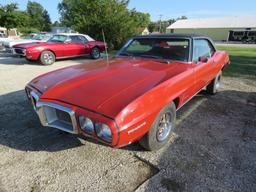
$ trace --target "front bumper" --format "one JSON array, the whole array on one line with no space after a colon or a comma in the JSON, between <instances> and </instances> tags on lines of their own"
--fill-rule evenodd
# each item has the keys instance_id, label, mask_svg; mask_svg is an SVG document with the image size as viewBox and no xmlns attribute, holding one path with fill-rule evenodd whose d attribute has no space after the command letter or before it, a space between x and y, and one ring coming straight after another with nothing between
<instances>
[{"instance_id":1,"label":"front bumper","mask_svg":"<svg viewBox=\"0 0 256 192\"><path fill-rule=\"evenodd\" d=\"M42 125L45 126L54 128L70 133L80 135L87 137L92 138L105 144L116 148L119 140L119 130L117 125L114 119L111 119L101 114L96 113L80 107L74 106L70 104L64 103L58 101L46 99L40 99L39 94L26 87L26 92L28 97L31 102L33 107L39 118ZM89 118L95 123L100 122L106 124L111 128L112 136L112 141L108 142L98 137L95 131L90 134L82 130L79 124L79 116L82 115Z\"/></svg>"},{"instance_id":2,"label":"front bumper","mask_svg":"<svg viewBox=\"0 0 256 192\"><path fill-rule=\"evenodd\" d=\"M7 47L5 46L3 50L7 53L14 54L13 49L9 47Z\"/></svg>"},{"instance_id":3,"label":"front bumper","mask_svg":"<svg viewBox=\"0 0 256 192\"><path fill-rule=\"evenodd\" d=\"M26 49L22 48L12 48L12 52L13 54L25 57L26 55Z\"/></svg>"},{"instance_id":4,"label":"front bumper","mask_svg":"<svg viewBox=\"0 0 256 192\"><path fill-rule=\"evenodd\" d=\"M76 120L75 113L74 111L66 107L52 103L48 102L37 102L36 107L36 111L39 117L40 121L43 126L47 126L51 127L56 128L69 133L76 134L78 133Z\"/></svg>"}]
</instances>

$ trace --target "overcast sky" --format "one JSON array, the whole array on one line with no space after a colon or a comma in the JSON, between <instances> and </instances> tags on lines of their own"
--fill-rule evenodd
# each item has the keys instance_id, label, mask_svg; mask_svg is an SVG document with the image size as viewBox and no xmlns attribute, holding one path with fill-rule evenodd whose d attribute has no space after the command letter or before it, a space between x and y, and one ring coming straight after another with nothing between
<instances>
[{"instance_id":1,"label":"overcast sky","mask_svg":"<svg viewBox=\"0 0 256 192\"><path fill-rule=\"evenodd\" d=\"M162 15L162 18L165 19L176 18L182 15L184 15L190 18L201 18L212 17L235 16L256 16L256 0L194 0L130 0L129 8L134 8L139 11L150 13L152 21L155 21L159 19L159 15ZM52 21L55 21L59 19L59 16L57 8L58 3L62 0L33 0L38 2L44 6L50 14ZM0 0L0 4L4 5L8 3L15 2L19 4L20 9L25 10L26 6L28 0Z\"/></svg>"}]
</instances>

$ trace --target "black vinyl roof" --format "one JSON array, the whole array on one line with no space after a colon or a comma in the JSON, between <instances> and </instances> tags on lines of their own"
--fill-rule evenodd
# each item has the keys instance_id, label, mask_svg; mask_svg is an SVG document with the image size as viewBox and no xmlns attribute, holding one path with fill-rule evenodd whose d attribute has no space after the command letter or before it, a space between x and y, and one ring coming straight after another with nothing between
<instances>
[{"instance_id":1,"label":"black vinyl roof","mask_svg":"<svg viewBox=\"0 0 256 192\"><path fill-rule=\"evenodd\" d=\"M196 38L200 37L205 38L210 38L206 35L198 34L177 33L168 33L164 34L153 34L147 35L137 36L134 38Z\"/></svg>"}]
</instances>

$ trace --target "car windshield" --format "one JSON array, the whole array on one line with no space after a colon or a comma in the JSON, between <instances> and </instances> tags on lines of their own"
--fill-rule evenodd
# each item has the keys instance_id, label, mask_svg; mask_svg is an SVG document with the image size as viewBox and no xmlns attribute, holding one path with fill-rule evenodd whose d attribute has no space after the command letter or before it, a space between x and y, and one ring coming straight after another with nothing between
<instances>
[{"instance_id":1,"label":"car windshield","mask_svg":"<svg viewBox=\"0 0 256 192\"><path fill-rule=\"evenodd\" d=\"M189 40L187 39L169 38L138 38L130 40L121 50L120 50L116 56L119 57L138 57L152 59L161 60L174 61L172 60L178 61L182 61L187 62L189 59Z\"/></svg>"},{"instance_id":2,"label":"car windshield","mask_svg":"<svg viewBox=\"0 0 256 192\"><path fill-rule=\"evenodd\" d=\"M23 38L26 39L32 39L36 36L38 35L36 34L28 34Z\"/></svg>"},{"instance_id":3,"label":"car windshield","mask_svg":"<svg viewBox=\"0 0 256 192\"><path fill-rule=\"evenodd\" d=\"M63 35L54 35L47 41L50 42L65 42L67 40L67 36Z\"/></svg>"},{"instance_id":4,"label":"car windshield","mask_svg":"<svg viewBox=\"0 0 256 192\"><path fill-rule=\"evenodd\" d=\"M36 35L31 39L36 40L47 40L52 36L48 34L39 34L37 35Z\"/></svg>"}]
</instances>

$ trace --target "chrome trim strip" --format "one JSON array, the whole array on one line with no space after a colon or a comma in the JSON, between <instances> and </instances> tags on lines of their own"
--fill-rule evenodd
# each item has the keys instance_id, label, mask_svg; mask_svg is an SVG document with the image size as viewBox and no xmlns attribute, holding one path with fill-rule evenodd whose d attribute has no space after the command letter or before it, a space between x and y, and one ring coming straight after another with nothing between
<instances>
[{"instance_id":1,"label":"chrome trim strip","mask_svg":"<svg viewBox=\"0 0 256 192\"><path fill-rule=\"evenodd\" d=\"M47 126L59 129L63 131L68 132L73 134L77 134L78 132L76 119L75 114L75 112L69 108L57 104L46 102L37 102L36 107L36 111L43 126ZM45 114L44 108L45 106L60 110L61 111L63 111L69 114L72 122L72 125L73 131L66 129L61 126L52 124L47 121L47 118Z\"/></svg>"},{"instance_id":2,"label":"chrome trim strip","mask_svg":"<svg viewBox=\"0 0 256 192\"><path fill-rule=\"evenodd\" d=\"M56 57L56 59L61 59L72 58L79 57L88 56L91 54L80 54L82 55L68 56L60 57Z\"/></svg>"},{"instance_id":3,"label":"chrome trim strip","mask_svg":"<svg viewBox=\"0 0 256 192\"><path fill-rule=\"evenodd\" d=\"M29 97L33 107L35 111L37 111L36 104L39 100L39 96L33 91L31 91L30 94L28 94ZM34 103L33 98L35 99L36 103Z\"/></svg>"}]
</instances>

